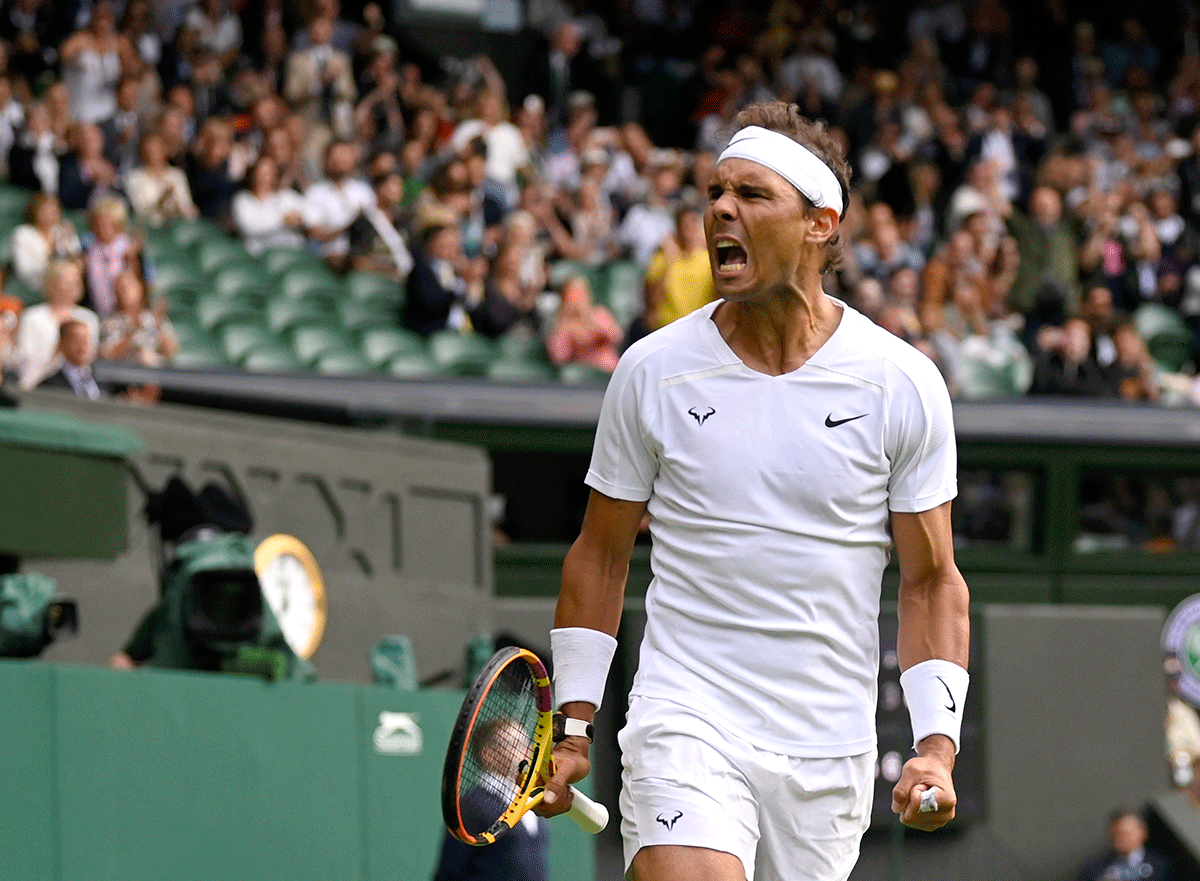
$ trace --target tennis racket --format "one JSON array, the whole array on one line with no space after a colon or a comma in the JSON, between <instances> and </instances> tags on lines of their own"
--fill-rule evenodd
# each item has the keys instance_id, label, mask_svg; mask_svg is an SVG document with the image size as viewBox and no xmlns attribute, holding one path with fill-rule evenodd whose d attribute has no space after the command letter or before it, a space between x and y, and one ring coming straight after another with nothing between
<instances>
[{"instance_id":1,"label":"tennis racket","mask_svg":"<svg viewBox=\"0 0 1200 881\"><path fill-rule=\"evenodd\" d=\"M543 663L533 652L513 646L496 651L469 688L451 734L442 779L442 804L445 826L457 839L471 846L489 845L513 828L525 813L542 801L544 790L540 781L553 775L552 741L553 703L550 679ZM608 810L574 789L574 800L567 814L587 832L596 834L607 826Z\"/></svg>"}]
</instances>

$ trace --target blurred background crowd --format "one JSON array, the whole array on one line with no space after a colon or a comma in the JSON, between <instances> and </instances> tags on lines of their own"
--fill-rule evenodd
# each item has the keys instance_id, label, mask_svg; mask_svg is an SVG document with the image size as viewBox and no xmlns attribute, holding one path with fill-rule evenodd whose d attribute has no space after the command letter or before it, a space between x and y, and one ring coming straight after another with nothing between
<instances>
[{"instance_id":1,"label":"blurred background crowd","mask_svg":"<svg viewBox=\"0 0 1200 881\"><path fill-rule=\"evenodd\" d=\"M1045 394L1200 405L1196 374L1200 315L1200 12L1181 0L1091 5L1061 0L857 0L625 0L531 0L519 8L527 50L520 58L429 54L379 4L305 0L5 0L0 6L0 214L4 267L0 349L7 382L64 385L93 398L112 392L89 375L92 358L187 366L431 375L440 370L510 379L603 379L628 343L707 302L712 296L701 221L709 176L735 113L751 102L784 99L828 123L851 159L854 191L841 228L844 258L826 289L929 354L958 398ZM122 392L153 400L149 387Z\"/></svg>"}]
</instances>

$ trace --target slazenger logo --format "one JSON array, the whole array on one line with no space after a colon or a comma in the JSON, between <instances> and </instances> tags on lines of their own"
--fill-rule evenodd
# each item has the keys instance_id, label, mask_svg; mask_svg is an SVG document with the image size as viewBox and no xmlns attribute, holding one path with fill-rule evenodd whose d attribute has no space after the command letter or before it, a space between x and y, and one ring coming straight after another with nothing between
<instances>
[{"instance_id":1,"label":"slazenger logo","mask_svg":"<svg viewBox=\"0 0 1200 881\"><path fill-rule=\"evenodd\" d=\"M377 753L387 755L417 755L423 751L423 734L418 724L419 716L411 713L383 711L379 715L379 724L373 734L372 740Z\"/></svg>"}]
</instances>

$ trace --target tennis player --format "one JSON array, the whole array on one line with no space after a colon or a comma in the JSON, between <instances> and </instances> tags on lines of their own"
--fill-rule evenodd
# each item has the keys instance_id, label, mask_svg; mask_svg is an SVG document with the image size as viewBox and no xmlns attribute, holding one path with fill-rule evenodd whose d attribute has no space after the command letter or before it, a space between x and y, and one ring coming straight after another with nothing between
<instances>
[{"instance_id":1,"label":"tennis player","mask_svg":"<svg viewBox=\"0 0 1200 881\"><path fill-rule=\"evenodd\" d=\"M832 881L849 877L869 820L874 778L879 606L882 574L893 547L899 564L899 658L916 747L894 790L892 807L909 826L932 831L953 819L956 801L952 775L968 682L968 589L954 562L949 502L956 495L956 453L949 396L938 371L925 356L822 290L822 275L836 264L839 223L846 205L849 168L833 138L789 104L752 105L738 115L709 187L704 227L718 300L638 341L622 358L606 392L587 481L592 491L580 534L566 558L552 639L556 697L563 717L544 813L562 812L571 798L564 786L589 772L589 735L616 643L630 554L645 511L651 516L653 580L646 595L647 622L625 727L619 734L624 772L620 804L627 876L635 881Z\"/></svg>"}]
</instances>

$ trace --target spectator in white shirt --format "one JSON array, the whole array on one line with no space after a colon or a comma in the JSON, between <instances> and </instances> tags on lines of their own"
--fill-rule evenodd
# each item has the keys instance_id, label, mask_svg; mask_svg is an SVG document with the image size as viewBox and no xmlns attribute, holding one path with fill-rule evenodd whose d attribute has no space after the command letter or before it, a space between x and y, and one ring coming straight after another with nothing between
<instances>
[{"instance_id":1,"label":"spectator in white shirt","mask_svg":"<svg viewBox=\"0 0 1200 881\"><path fill-rule=\"evenodd\" d=\"M316 245L319 253L335 271L341 272L346 270L350 245L348 230L362 212L376 204L375 194L367 183L353 176L359 164L358 145L348 141L333 141L325 151L325 178L313 184L305 193L305 223L310 238Z\"/></svg>"},{"instance_id":2,"label":"spectator in white shirt","mask_svg":"<svg viewBox=\"0 0 1200 881\"><path fill-rule=\"evenodd\" d=\"M46 270L52 259L62 258L78 258L82 250L79 237L73 225L63 219L59 200L54 194L36 193L31 197L26 214L26 222L14 229L11 247L14 277L32 290L42 290Z\"/></svg>"},{"instance_id":3,"label":"spectator in white shirt","mask_svg":"<svg viewBox=\"0 0 1200 881\"><path fill-rule=\"evenodd\" d=\"M305 247L304 222L306 198L295 190L279 187L278 164L269 155L263 155L252 165L248 178L248 187L234 196L232 207L234 227L250 254L256 256L268 248L278 247L299 249Z\"/></svg>"},{"instance_id":4,"label":"spectator in white shirt","mask_svg":"<svg viewBox=\"0 0 1200 881\"><path fill-rule=\"evenodd\" d=\"M84 291L82 272L78 264L67 260L55 260L46 271L44 289L45 302L28 307L22 312L13 357L19 376L19 384L22 389L33 389L44 379L57 371L61 364L58 351L61 324L72 319L87 324L91 341L99 338L99 318L94 312L80 305Z\"/></svg>"}]
</instances>

